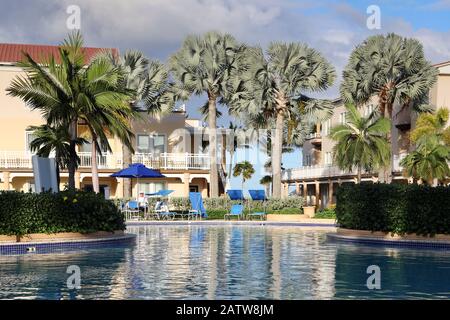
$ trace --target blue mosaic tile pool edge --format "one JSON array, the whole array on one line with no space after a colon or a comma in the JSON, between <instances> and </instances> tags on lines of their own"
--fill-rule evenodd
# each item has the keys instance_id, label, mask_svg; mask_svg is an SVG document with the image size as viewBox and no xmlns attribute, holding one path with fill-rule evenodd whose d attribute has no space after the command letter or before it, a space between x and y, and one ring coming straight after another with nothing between
<instances>
[{"instance_id":1,"label":"blue mosaic tile pool edge","mask_svg":"<svg viewBox=\"0 0 450 320\"><path fill-rule=\"evenodd\" d=\"M35 254L40 254L80 250L92 248L107 247L114 247L123 245L127 245L134 242L136 238L136 234L125 234L125 235L117 237L102 238L96 239L64 240L66 241L39 242L4 243L0 243L0 255L12 255Z\"/></svg>"},{"instance_id":2,"label":"blue mosaic tile pool edge","mask_svg":"<svg viewBox=\"0 0 450 320\"><path fill-rule=\"evenodd\" d=\"M328 233L326 238L333 240L350 243L355 243L371 245L386 246L405 247L418 248L429 248L450 250L450 242L435 240L418 240L396 239L392 239L392 240L373 237L354 237L341 235L332 233Z\"/></svg>"},{"instance_id":3,"label":"blue mosaic tile pool edge","mask_svg":"<svg viewBox=\"0 0 450 320\"><path fill-rule=\"evenodd\" d=\"M286 226L319 227L336 227L336 224L314 223L290 222L252 221L207 221L169 221L171 222L163 221L130 221L125 223L128 226L154 225L157 226L186 226L190 225L203 226Z\"/></svg>"}]
</instances>

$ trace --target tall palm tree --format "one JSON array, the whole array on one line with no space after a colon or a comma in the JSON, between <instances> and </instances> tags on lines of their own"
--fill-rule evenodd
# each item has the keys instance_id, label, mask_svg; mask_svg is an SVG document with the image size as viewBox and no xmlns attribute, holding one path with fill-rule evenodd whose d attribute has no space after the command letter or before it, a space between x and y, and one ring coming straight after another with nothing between
<instances>
[{"instance_id":1,"label":"tall palm tree","mask_svg":"<svg viewBox=\"0 0 450 320\"><path fill-rule=\"evenodd\" d=\"M106 57L96 57L84 70L80 88L83 93L80 97L79 119L86 125L92 140L91 161L93 192L99 193L99 186L97 156L97 152L101 153L101 146L106 147L107 151L112 151L108 140L108 136L117 137L128 149L133 150L130 139L134 136L129 126L129 122L135 114L129 104L131 96L130 91L120 92L121 88L119 85L120 74L119 69L115 68Z\"/></svg>"},{"instance_id":2,"label":"tall palm tree","mask_svg":"<svg viewBox=\"0 0 450 320\"><path fill-rule=\"evenodd\" d=\"M24 53L24 60L17 65L24 70L25 74L15 77L7 89L8 94L14 97L18 97L25 101L28 106L34 110L39 110L48 124L53 127L67 127L70 136L69 151L70 155L67 167L69 173L68 186L71 189L75 189L75 174L78 164L78 160L76 149L78 138L77 128L78 122L79 98L82 94L79 89L85 63L82 37L79 31L71 34L64 40L59 49L57 57L51 56L42 64L37 63L28 53Z\"/></svg>"},{"instance_id":3,"label":"tall palm tree","mask_svg":"<svg viewBox=\"0 0 450 320\"><path fill-rule=\"evenodd\" d=\"M271 156L272 164L273 198L281 198L281 160L283 141L283 130L286 126L286 119L301 119L307 113L317 113L317 109L326 110L330 104L325 105L304 95L305 92L323 91L331 85L335 78L335 71L332 65L317 51L302 43L288 43L274 42L269 45L266 57L261 48L249 48L246 62L247 68L246 72L249 76L244 77L243 83L236 87L240 90L235 90L231 103L236 111L243 110L260 120L272 129L271 138Z\"/></svg>"},{"instance_id":4,"label":"tall palm tree","mask_svg":"<svg viewBox=\"0 0 450 320\"><path fill-rule=\"evenodd\" d=\"M60 170L66 169L71 160L71 154L70 145L71 139L67 127L55 127L46 124L38 126L31 126L26 129L33 132L32 133L35 138L30 143L30 148L32 152L36 152L37 156L49 158L50 154L54 153L55 161L57 165L57 184L60 185ZM87 142L82 138L78 138L75 145L79 146ZM77 163L79 164L80 159L77 155Z\"/></svg>"},{"instance_id":5,"label":"tall palm tree","mask_svg":"<svg viewBox=\"0 0 450 320\"><path fill-rule=\"evenodd\" d=\"M129 91L132 95L130 105L134 113L132 118L141 119L141 112L146 112L151 115L163 114L168 112L172 109L174 97L169 80L168 70L166 69L165 65L156 60L149 60L142 52L134 50L127 50L123 56L117 56L111 51L103 53L102 56L106 56L111 62L116 67L120 70L121 76L119 82L119 88L123 91ZM132 162L132 157L133 149L124 144L122 145L123 161L123 166L128 167ZM131 198L131 179L124 179L124 198Z\"/></svg>"},{"instance_id":6,"label":"tall palm tree","mask_svg":"<svg viewBox=\"0 0 450 320\"><path fill-rule=\"evenodd\" d=\"M236 41L231 35L214 32L209 32L201 36L193 35L188 36L184 41L182 47L170 58L169 63L173 78L174 78L177 98L181 100L187 100L192 94L199 95L206 95L208 107L209 143L209 151L211 168L210 173L211 177L210 190L211 197L218 197L218 181L217 144L216 138L217 118L217 103L223 101L227 90L227 83L233 69L237 68L238 59L239 53L243 50L243 46Z\"/></svg>"},{"instance_id":7,"label":"tall palm tree","mask_svg":"<svg viewBox=\"0 0 450 320\"><path fill-rule=\"evenodd\" d=\"M245 181L251 179L251 178L255 172L253 165L248 161L244 161L237 163L234 167L233 172L233 176L236 177L242 175L242 190L244 190Z\"/></svg>"},{"instance_id":8,"label":"tall palm tree","mask_svg":"<svg viewBox=\"0 0 450 320\"><path fill-rule=\"evenodd\" d=\"M387 35L376 35L368 38L354 49L345 68L341 85L341 95L346 103L351 103L359 106L367 102L375 95L378 99L378 106L381 116L393 120L394 105L398 104L402 108L412 107L417 112L430 110L428 103L428 93L432 86L436 83L438 71L426 60L422 44L417 39L405 38L392 33ZM390 162L384 173L379 176L381 181L390 182L392 178L392 162ZM387 137L391 145L391 155L394 151L391 142L393 123Z\"/></svg>"},{"instance_id":9,"label":"tall palm tree","mask_svg":"<svg viewBox=\"0 0 450 320\"><path fill-rule=\"evenodd\" d=\"M390 126L390 121L385 118L380 118L375 111L367 117L363 117L354 105L346 104L347 114L347 119L346 124L339 125L331 129L331 138L337 142L333 149L335 162L340 169L351 171L355 166L357 169L357 181L360 183L363 168L367 171L386 165L390 159L390 149L389 144L385 136L389 130Z\"/></svg>"}]
</instances>

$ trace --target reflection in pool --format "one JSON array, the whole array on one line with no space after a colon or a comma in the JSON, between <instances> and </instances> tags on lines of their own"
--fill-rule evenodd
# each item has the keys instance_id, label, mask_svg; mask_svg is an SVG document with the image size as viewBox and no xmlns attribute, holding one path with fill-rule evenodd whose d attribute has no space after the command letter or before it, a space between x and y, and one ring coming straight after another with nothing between
<instances>
[{"instance_id":1,"label":"reflection in pool","mask_svg":"<svg viewBox=\"0 0 450 320\"><path fill-rule=\"evenodd\" d=\"M362 246L329 242L325 237L329 230L305 229L300 227L256 226L139 226L128 228L128 232L137 234L136 244L115 248L94 249L60 254L50 254L19 256L0 256L0 299L22 298L59 299L338 299L361 298L450 298L450 253L443 251ZM367 275L366 270L369 265L378 265L381 269L381 290L369 290L366 286ZM78 265L81 270L81 290L67 289L66 281L69 276L66 271L69 265Z\"/></svg>"}]
</instances>

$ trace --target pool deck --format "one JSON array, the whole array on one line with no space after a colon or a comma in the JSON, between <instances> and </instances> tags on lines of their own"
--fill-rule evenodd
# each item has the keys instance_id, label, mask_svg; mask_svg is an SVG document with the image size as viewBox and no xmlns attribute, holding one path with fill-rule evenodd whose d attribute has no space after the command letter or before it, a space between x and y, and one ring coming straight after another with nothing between
<instances>
[{"instance_id":1,"label":"pool deck","mask_svg":"<svg viewBox=\"0 0 450 320\"><path fill-rule=\"evenodd\" d=\"M216 226L226 225L227 226L237 225L246 226L287 226L285 227L294 226L336 228L335 219L317 219L309 218L307 219L303 219L299 221L276 221L254 220L193 220L160 220L138 221L126 221L127 226L152 225L193 225Z\"/></svg>"}]
</instances>

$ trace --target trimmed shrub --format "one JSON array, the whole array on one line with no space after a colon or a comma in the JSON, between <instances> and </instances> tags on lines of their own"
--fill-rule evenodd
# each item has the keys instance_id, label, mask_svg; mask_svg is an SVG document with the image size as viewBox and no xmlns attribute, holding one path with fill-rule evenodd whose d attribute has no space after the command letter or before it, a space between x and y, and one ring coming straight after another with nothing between
<instances>
[{"instance_id":1,"label":"trimmed shrub","mask_svg":"<svg viewBox=\"0 0 450 320\"><path fill-rule=\"evenodd\" d=\"M321 210L316 213L315 214L314 218L321 219L335 219L336 217L335 209L331 208L327 208Z\"/></svg>"},{"instance_id":2,"label":"trimmed shrub","mask_svg":"<svg viewBox=\"0 0 450 320\"><path fill-rule=\"evenodd\" d=\"M123 216L115 204L111 201L105 200L101 194L97 194L90 192L77 192L65 191L57 193L27 193L12 191L0 192L0 234L20 236L31 233L41 233L74 232L87 233L99 231L104 231L125 230L125 225Z\"/></svg>"},{"instance_id":3,"label":"trimmed shrub","mask_svg":"<svg viewBox=\"0 0 450 320\"><path fill-rule=\"evenodd\" d=\"M450 234L450 187L434 187L419 185L381 184L362 184L358 185L344 185L338 188L336 195L337 199L336 216L339 225L343 228L376 231L393 232L398 234L415 233L419 235Z\"/></svg>"}]
</instances>

